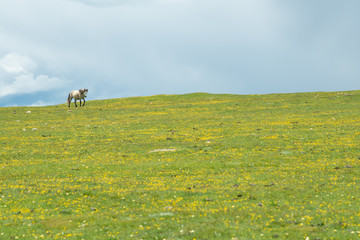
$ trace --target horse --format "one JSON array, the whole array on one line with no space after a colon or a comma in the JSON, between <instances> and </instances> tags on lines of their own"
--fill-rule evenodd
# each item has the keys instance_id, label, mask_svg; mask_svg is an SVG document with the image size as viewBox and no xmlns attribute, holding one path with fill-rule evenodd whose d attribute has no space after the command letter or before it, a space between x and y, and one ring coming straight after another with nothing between
<instances>
[{"instance_id":1,"label":"horse","mask_svg":"<svg viewBox=\"0 0 360 240\"><path fill-rule=\"evenodd\" d=\"M69 93L67 101L68 107L70 107L70 103L74 97L75 107L77 107L76 101L79 100L80 100L80 106L83 106L85 105L85 98L87 97L88 89L81 89L79 90L74 90ZM81 105L81 101L83 98L84 102L83 105Z\"/></svg>"}]
</instances>

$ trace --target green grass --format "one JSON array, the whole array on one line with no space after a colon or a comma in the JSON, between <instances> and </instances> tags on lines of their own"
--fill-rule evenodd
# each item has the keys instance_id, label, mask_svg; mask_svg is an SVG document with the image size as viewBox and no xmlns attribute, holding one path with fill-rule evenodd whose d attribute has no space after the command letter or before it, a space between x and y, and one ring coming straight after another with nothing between
<instances>
[{"instance_id":1,"label":"green grass","mask_svg":"<svg viewBox=\"0 0 360 240\"><path fill-rule=\"evenodd\" d=\"M22 107L0 108L0 222L0 239L234 239L354 239L360 237L360 174L360 91L341 92L256 95L215 95L202 93L88 101L86 107L68 108L65 104L46 107Z\"/></svg>"}]
</instances>

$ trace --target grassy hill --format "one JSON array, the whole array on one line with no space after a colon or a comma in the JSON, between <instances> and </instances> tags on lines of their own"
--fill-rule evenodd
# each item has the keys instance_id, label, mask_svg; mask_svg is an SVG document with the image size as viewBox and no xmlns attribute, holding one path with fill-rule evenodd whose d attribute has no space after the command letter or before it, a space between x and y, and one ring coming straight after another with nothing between
<instances>
[{"instance_id":1,"label":"grassy hill","mask_svg":"<svg viewBox=\"0 0 360 240\"><path fill-rule=\"evenodd\" d=\"M168 95L94 101L88 101L86 106L75 108L73 104L70 109L64 104L56 106L0 108L0 218L2 225L0 232L0 239L234 239L354 239L360 236L360 174L360 91L344 92L255 95L216 95L201 93L182 95Z\"/></svg>"}]
</instances>

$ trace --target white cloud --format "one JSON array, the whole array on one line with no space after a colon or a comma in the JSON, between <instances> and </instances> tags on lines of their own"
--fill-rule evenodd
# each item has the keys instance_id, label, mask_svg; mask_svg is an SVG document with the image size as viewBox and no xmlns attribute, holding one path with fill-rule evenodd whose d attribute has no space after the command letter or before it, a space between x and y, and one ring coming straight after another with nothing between
<instances>
[{"instance_id":1,"label":"white cloud","mask_svg":"<svg viewBox=\"0 0 360 240\"><path fill-rule=\"evenodd\" d=\"M63 87L65 83L62 79L54 77L50 77L45 75L34 76L32 73L22 74L15 77L13 81L7 83L0 81L0 98L8 95L28 93L32 93L51 90Z\"/></svg>"},{"instance_id":2,"label":"white cloud","mask_svg":"<svg viewBox=\"0 0 360 240\"><path fill-rule=\"evenodd\" d=\"M37 70L37 66L36 62L29 57L15 53L9 53L3 57L0 61L0 67L6 72L2 72L0 82L0 97L4 97L9 95L20 94L25 94L34 93L38 92L51 90L63 87L66 81L56 77L50 77L43 74L35 75L33 71Z\"/></svg>"},{"instance_id":3,"label":"white cloud","mask_svg":"<svg viewBox=\"0 0 360 240\"><path fill-rule=\"evenodd\" d=\"M54 103L46 102L45 102L41 100L38 101L33 103L29 106L37 107L44 106L48 106Z\"/></svg>"},{"instance_id":4,"label":"white cloud","mask_svg":"<svg viewBox=\"0 0 360 240\"><path fill-rule=\"evenodd\" d=\"M27 56L24 56L16 53L10 53L6 55L1 59L0 60L0 67L7 71L5 72L18 74L19 73L26 73L32 71L34 71L37 67L36 63L31 59Z\"/></svg>"}]
</instances>

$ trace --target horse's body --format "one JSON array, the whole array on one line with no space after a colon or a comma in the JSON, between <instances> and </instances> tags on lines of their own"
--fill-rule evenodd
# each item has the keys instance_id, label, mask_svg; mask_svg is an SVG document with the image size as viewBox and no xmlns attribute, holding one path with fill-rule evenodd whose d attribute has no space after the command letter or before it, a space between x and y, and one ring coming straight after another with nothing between
<instances>
[{"instance_id":1,"label":"horse's body","mask_svg":"<svg viewBox=\"0 0 360 240\"><path fill-rule=\"evenodd\" d=\"M88 89L81 89L79 90L74 90L69 93L67 101L68 107L70 107L70 103L74 97L75 107L77 107L76 101L79 100L80 100L80 106L84 106L85 104L85 98L87 97ZM84 101L83 105L81 105L81 100L83 99Z\"/></svg>"}]
</instances>

